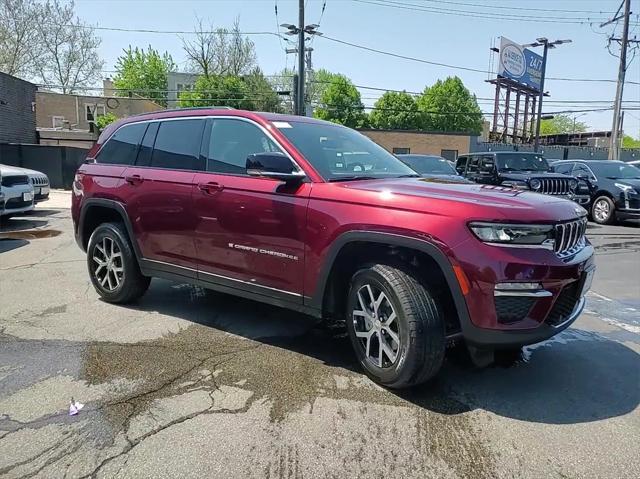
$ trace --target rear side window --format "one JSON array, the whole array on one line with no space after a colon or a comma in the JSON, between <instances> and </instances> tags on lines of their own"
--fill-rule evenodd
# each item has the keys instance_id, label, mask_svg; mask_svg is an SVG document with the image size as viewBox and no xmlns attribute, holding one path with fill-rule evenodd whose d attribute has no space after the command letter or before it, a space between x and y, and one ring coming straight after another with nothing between
<instances>
[{"instance_id":1,"label":"rear side window","mask_svg":"<svg viewBox=\"0 0 640 479\"><path fill-rule=\"evenodd\" d=\"M456 165L456 169L459 174L464 174L466 168L467 160L468 162L468 157L464 156L460 156L457 161Z\"/></svg>"},{"instance_id":2,"label":"rear side window","mask_svg":"<svg viewBox=\"0 0 640 479\"><path fill-rule=\"evenodd\" d=\"M204 170L204 158L200 158L200 148L205 119L191 119L187 120L161 121L157 134L151 160L151 167L184 170Z\"/></svg>"},{"instance_id":3,"label":"rear side window","mask_svg":"<svg viewBox=\"0 0 640 479\"><path fill-rule=\"evenodd\" d=\"M119 128L106 142L102 147L96 158L97 163L128 165L132 165L135 160L140 142L147 126L147 123L134 123Z\"/></svg>"},{"instance_id":4,"label":"rear side window","mask_svg":"<svg viewBox=\"0 0 640 479\"><path fill-rule=\"evenodd\" d=\"M158 129L159 123L155 122L150 123L142 140L138 154L136 162L136 166L150 166L151 162L151 158L153 147Z\"/></svg>"}]
</instances>

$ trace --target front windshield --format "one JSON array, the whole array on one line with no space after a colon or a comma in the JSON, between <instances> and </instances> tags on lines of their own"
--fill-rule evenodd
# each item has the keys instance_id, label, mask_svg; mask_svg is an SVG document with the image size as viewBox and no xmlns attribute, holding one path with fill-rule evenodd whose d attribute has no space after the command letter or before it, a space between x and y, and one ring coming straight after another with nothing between
<instances>
[{"instance_id":1,"label":"front windshield","mask_svg":"<svg viewBox=\"0 0 640 479\"><path fill-rule=\"evenodd\" d=\"M421 174L450 175L457 175L455 168L445 159L439 156L417 155L403 155L398 157L406 164L416 171Z\"/></svg>"},{"instance_id":2,"label":"front windshield","mask_svg":"<svg viewBox=\"0 0 640 479\"><path fill-rule=\"evenodd\" d=\"M541 155L524 153L512 153L502 154L496 154L498 170L501 171L549 171L549 166L545 158Z\"/></svg>"},{"instance_id":3,"label":"front windshield","mask_svg":"<svg viewBox=\"0 0 640 479\"><path fill-rule=\"evenodd\" d=\"M351 129L337 125L306 122L276 122L274 124L321 175L327 181L339 181L370 178L389 178L394 177L417 176L416 172L367 137Z\"/></svg>"},{"instance_id":4,"label":"front windshield","mask_svg":"<svg viewBox=\"0 0 640 479\"><path fill-rule=\"evenodd\" d=\"M596 168L596 173L600 176L617 179L635 179L640 178L640 169L632 165L627 165L620 162L611 162L610 164L604 163L600 163Z\"/></svg>"}]
</instances>

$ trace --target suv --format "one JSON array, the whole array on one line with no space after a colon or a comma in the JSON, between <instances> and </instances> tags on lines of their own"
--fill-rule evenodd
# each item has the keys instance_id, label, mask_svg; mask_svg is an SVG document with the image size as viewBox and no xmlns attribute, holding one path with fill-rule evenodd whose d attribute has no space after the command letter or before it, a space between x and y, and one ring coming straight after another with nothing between
<instances>
[{"instance_id":1,"label":"suv","mask_svg":"<svg viewBox=\"0 0 640 479\"><path fill-rule=\"evenodd\" d=\"M542 155L535 153L503 151L467 154L460 156L456 164L456 169L460 175L466 177L475 182L484 184L509 186L519 189L529 190L540 193L566 198L585 205L589 203L589 195L578 192L578 181L570 176L553 172L546 160Z\"/></svg>"},{"instance_id":2,"label":"suv","mask_svg":"<svg viewBox=\"0 0 640 479\"><path fill-rule=\"evenodd\" d=\"M547 339L570 325L581 314L594 271L593 248L585 237L586 211L568 200L508 188L474 184L434 183L422 178L390 153L353 129L310 118L212 108L155 112L118 121L106 128L73 179L72 214L77 242L87 253L88 273L98 294L108 302L127 303L144 295L152 277L168 278L291 309L320 318L344 319L359 362L370 377L386 387L399 388L423 382L438 373L448 344L464 341L477 365L490 363L496 349L512 349Z\"/></svg>"},{"instance_id":3,"label":"suv","mask_svg":"<svg viewBox=\"0 0 640 479\"><path fill-rule=\"evenodd\" d=\"M599 224L611 224L617 219L640 219L640 169L620 161L604 160L568 160L556 162L552 166L557 173L571 174L576 177L588 187L591 201L590 210L593 221Z\"/></svg>"},{"instance_id":4,"label":"suv","mask_svg":"<svg viewBox=\"0 0 640 479\"><path fill-rule=\"evenodd\" d=\"M27 213L34 209L34 188L30 181L29 177L22 169L6 165L0 165L0 172L2 196L4 197L4 202L3 207L0 211L0 215L5 221L12 216Z\"/></svg>"}]
</instances>

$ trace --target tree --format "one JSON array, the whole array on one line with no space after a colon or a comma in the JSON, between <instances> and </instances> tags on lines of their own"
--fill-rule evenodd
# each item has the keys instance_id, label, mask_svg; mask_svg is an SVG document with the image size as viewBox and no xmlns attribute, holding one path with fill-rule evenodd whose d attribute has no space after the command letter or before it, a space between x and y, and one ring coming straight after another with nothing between
<instances>
[{"instance_id":1,"label":"tree","mask_svg":"<svg viewBox=\"0 0 640 479\"><path fill-rule=\"evenodd\" d=\"M117 60L115 67L117 72L114 78L114 85L119 96L126 96L131 90L137 94L154 100L161 105L166 106L167 101L168 73L177 68L171 56L166 52L162 55L150 46L146 50L129 47Z\"/></svg>"},{"instance_id":2,"label":"tree","mask_svg":"<svg viewBox=\"0 0 640 479\"><path fill-rule=\"evenodd\" d=\"M414 130L422 128L422 117L415 100L411 95L405 92L396 92L388 91L383 94L375 103L372 111L369 116L370 123L373 128L384 129Z\"/></svg>"},{"instance_id":3,"label":"tree","mask_svg":"<svg viewBox=\"0 0 640 479\"><path fill-rule=\"evenodd\" d=\"M101 131L107 126L118 119L112 112L108 112L104 115L98 116L96 120L95 119L95 124L100 131Z\"/></svg>"},{"instance_id":4,"label":"tree","mask_svg":"<svg viewBox=\"0 0 640 479\"><path fill-rule=\"evenodd\" d=\"M38 5L32 0L0 0L0 71L17 77L29 77L34 71L34 60L38 55L40 47L37 31L34 27L38 22Z\"/></svg>"},{"instance_id":5,"label":"tree","mask_svg":"<svg viewBox=\"0 0 640 479\"><path fill-rule=\"evenodd\" d=\"M189 63L189 69L206 77L213 75L232 75L236 76L250 73L257 66L256 61L255 44L247 37L242 35L239 25L239 21L237 17L231 30L224 28L214 29L212 24L205 24L201 19L197 19L197 24L195 30L195 36L193 40L182 39L183 47Z\"/></svg>"},{"instance_id":6,"label":"tree","mask_svg":"<svg viewBox=\"0 0 640 479\"><path fill-rule=\"evenodd\" d=\"M368 120L359 92L350 80L341 75L331 82L322 94L318 106L313 113L316 118L330 121L354 128L367 126Z\"/></svg>"},{"instance_id":7,"label":"tree","mask_svg":"<svg viewBox=\"0 0 640 479\"><path fill-rule=\"evenodd\" d=\"M549 135L570 133L585 132L589 126L582 122L575 121L575 117L563 114L558 114L551 119L541 120L540 125L540 135Z\"/></svg>"},{"instance_id":8,"label":"tree","mask_svg":"<svg viewBox=\"0 0 640 479\"><path fill-rule=\"evenodd\" d=\"M431 88L426 88L417 101L418 109L423 113L423 128L428 130L437 131L462 132L481 134L483 124L482 119L482 113L478 105L475 95L471 94L458 77L448 77L445 81L438 80Z\"/></svg>"},{"instance_id":9,"label":"tree","mask_svg":"<svg viewBox=\"0 0 640 479\"><path fill-rule=\"evenodd\" d=\"M640 147L640 138L638 139L633 138L629 135L624 135L623 138L622 147L628 149L639 149Z\"/></svg>"},{"instance_id":10,"label":"tree","mask_svg":"<svg viewBox=\"0 0 640 479\"><path fill-rule=\"evenodd\" d=\"M242 77L227 75L212 75L199 77L192 90L180 92L179 102L181 107L218 106L228 106L239 109L254 110L279 111L279 100L276 93L272 88L260 70L256 69L249 75Z\"/></svg>"},{"instance_id":11,"label":"tree","mask_svg":"<svg viewBox=\"0 0 640 479\"><path fill-rule=\"evenodd\" d=\"M91 27L74 15L74 1L62 4L57 0L48 1L40 6L39 20L33 27L37 32L42 51L36 61L35 65L37 72L43 83L56 85L63 93L72 93L84 86L95 84L101 77L101 72L104 62L99 59L97 50L101 42Z\"/></svg>"}]
</instances>

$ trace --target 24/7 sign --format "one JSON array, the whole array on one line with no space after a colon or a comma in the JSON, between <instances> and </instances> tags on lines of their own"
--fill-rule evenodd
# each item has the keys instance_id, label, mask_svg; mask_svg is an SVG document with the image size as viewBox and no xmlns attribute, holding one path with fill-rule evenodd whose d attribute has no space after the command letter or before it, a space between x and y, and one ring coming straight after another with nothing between
<instances>
[{"instance_id":1,"label":"24/7 sign","mask_svg":"<svg viewBox=\"0 0 640 479\"><path fill-rule=\"evenodd\" d=\"M542 57L539 55L504 37L501 37L500 57L498 75L504 77L511 79L524 84L538 91L540 87L542 65Z\"/></svg>"}]
</instances>

